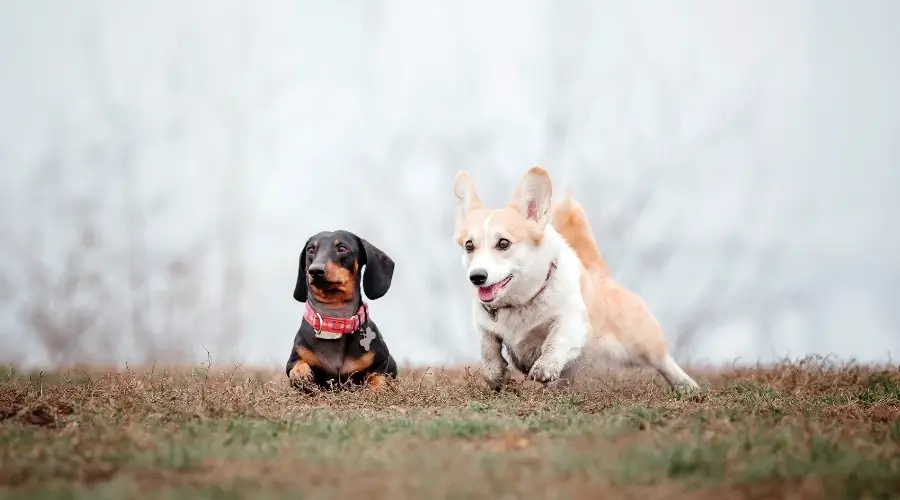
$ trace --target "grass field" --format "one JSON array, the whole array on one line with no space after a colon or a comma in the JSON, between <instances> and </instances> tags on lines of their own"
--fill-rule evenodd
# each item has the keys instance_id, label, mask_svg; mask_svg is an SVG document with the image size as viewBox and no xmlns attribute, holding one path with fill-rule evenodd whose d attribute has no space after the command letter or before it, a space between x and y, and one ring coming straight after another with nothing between
<instances>
[{"instance_id":1,"label":"grass field","mask_svg":"<svg viewBox=\"0 0 900 500\"><path fill-rule=\"evenodd\" d=\"M241 368L180 370L157 368L99 374L97 370L23 374L9 368L0 375L0 498L23 498L521 498L900 498L900 375L896 367L832 366L820 359L772 367L691 373L709 389L697 396L680 397L646 372L599 373L597 378L560 391L520 382L499 395L485 390L474 370L404 370L398 382L380 393L349 391L302 395L289 389L283 373L247 371Z\"/></svg>"}]
</instances>

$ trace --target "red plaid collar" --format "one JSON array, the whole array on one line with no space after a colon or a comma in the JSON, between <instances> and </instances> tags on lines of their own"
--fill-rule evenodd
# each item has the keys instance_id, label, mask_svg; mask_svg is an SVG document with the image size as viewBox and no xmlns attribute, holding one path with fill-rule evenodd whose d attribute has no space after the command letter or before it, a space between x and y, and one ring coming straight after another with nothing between
<instances>
[{"instance_id":1,"label":"red plaid collar","mask_svg":"<svg viewBox=\"0 0 900 500\"><path fill-rule=\"evenodd\" d=\"M358 310L356 314L350 317L329 317L323 316L311 306L308 301L305 308L304 319L317 332L325 332L344 335L356 332L368 319L368 311L367 306L364 302Z\"/></svg>"}]
</instances>

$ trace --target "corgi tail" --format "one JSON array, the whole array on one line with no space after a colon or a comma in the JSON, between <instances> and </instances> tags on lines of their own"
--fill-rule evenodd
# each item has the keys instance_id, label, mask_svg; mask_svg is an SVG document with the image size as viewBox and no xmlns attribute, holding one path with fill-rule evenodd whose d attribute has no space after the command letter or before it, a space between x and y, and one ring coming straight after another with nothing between
<instances>
[{"instance_id":1,"label":"corgi tail","mask_svg":"<svg viewBox=\"0 0 900 500\"><path fill-rule=\"evenodd\" d=\"M563 200L555 205L552 215L551 223L556 230L575 251L587 271L598 272L604 275L608 274L608 269L591 230L587 216L582 206L573 199L571 189L567 189Z\"/></svg>"}]
</instances>

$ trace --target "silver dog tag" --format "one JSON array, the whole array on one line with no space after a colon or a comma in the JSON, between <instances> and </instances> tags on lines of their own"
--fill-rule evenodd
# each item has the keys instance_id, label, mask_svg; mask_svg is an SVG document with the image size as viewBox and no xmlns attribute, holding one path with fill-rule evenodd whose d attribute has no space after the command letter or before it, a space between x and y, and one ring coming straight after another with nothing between
<instances>
[{"instance_id":1,"label":"silver dog tag","mask_svg":"<svg viewBox=\"0 0 900 500\"><path fill-rule=\"evenodd\" d=\"M323 331L315 331L315 338L330 340L338 339L343 335L340 333L331 332Z\"/></svg>"},{"instance_id":2,"label":"silver dog tag","mask_svg":"<svg viewBox=\"0 0 900 500\"><path fill-rule=\"evenodd\" d=\"M498 320L498 311L496 308L492 308L484 304L482 304L482 306L489 316L492 321L497 322Z\"/></svg>"}]
</instances>

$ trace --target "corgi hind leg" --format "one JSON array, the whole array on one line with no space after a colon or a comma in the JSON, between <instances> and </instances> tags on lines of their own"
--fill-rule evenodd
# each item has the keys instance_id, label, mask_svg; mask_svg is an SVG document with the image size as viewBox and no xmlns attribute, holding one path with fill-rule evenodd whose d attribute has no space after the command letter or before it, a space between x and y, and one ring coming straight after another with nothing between
<instances>
[{"instance_id":1,"label":"corgi hind leg","mask_svg":"<svg viewBox=\"0 0 900 500\"><path fill-rule=\"evenodd\" d=\"M684 392L692 392L700 389L699 385L680 367L661 342L654 342L649 345L641 343L634 343L626 346L613 337L605 337L598 345L602 357L608 360L620 363L625 366L653 368L660 373L673 390Z\"/></svg>"},{"instance_id":2,"label":"corgi hind leg","mask_svg":"<svg viewBox=\"0 0 900 500\"><path fill-rule=\"evenodd\" d=\"M636 358L641 361L647 366L653 368L663 377L673 390L686 393L699 390L700 386L680 367L668 351L664 340L661 336L649 345L639 345L637 350L638 352Z\"/></svg>"},{"instance_id":3,"label":"corgi hind leg","mask_svg":"<svg viewBox=\"0 0 900 500\"><path fill-rule=\"evenodd\" d=\"M683 370L669 353L665 353L659 360L650 363L664 378L674 390L687 393L699 390L700 386L688 375Z\"/></svg>"}]
</instances>

